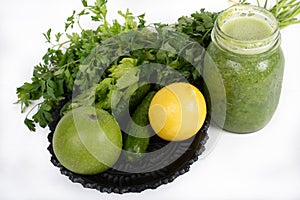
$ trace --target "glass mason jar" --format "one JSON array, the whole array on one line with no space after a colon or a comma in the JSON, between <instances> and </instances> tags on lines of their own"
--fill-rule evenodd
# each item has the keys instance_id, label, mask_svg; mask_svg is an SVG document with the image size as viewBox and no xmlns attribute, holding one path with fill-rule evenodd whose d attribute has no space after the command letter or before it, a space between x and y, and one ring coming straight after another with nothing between
<instances>
[{"instance_id":1,"label":"glass mason jar","mask_svg":"<svg viewBox=\"0 0 300 200\"><path fill-rule=\"evenodd\" d=\"M211 98L214 115L212 115L212 119L225 130L237 133L247 133L254 132L264 127L271 119L277 107L280 97L284 66L284 58L283 53L280 47L281 39L277 20L272 13L260 7L247 5L238 5L231 7L219 14L212 32L212 41L207 50L204 62L203 77L208 87ZM222 88L224 89L224 95L222 95ZM223 120L221 114L225 115ZM225 112L221 111L225 109Z\"/></svg>"}]
</instances>

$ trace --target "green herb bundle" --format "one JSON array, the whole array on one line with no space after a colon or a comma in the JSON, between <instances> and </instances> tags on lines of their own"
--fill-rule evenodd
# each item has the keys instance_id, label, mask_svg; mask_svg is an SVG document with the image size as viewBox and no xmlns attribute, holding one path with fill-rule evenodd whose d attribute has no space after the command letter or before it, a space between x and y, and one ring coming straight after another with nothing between
<instances>
[{"instance_id":1,"label":"green herb bundle","mask_svg":"<svg viewBox=\"0 0 300 200\"><path fill-rule=\"evenodd\" d=\"M21 105L21 111L23 112L36 100L42 99L42 102L34 106L28 113L24 122L31 131L35 131L35 123L37 123L42 127L46 127L52 120L52 113L62 100L73 91L74 85L74 81L77 75L80 65L90 53L93 48L107 38L129 30L135 30L144 26L143 15L135 17L128 10L124 13L118 12L125 20L125 24L121 24L115 19L111 25L106 18L107 14L106 0L97 0L94 5L88 5L87 0L82 0L83 10L79 12L73 11L72 15L66 20L64 33L52 34L51 29L44 33L46 40L51 46L43 57L41 63L34 67L33 76L30 83L26 82L21 87L17 88L18 101ZM90 16L92 20L100 25L95 29L85 29L81 28L80 19L83 16ZM76 26L80 27L81 32L71 32ZM30 120L29 114L35 110L37 111ZM63 35L67 40L62 41Z\"/></svg>"}]
</instances>

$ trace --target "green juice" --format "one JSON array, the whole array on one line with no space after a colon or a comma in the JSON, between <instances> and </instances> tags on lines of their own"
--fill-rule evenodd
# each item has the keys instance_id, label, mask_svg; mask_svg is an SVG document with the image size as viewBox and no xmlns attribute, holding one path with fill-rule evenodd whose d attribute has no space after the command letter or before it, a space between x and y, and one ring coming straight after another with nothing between
<instances>
[{"instance_id":1,"label":"green juice","mask_svg":"<svg viewBox=\"0 0 300 200\"><path fill-rule=\"evenodd\" d=\"M254 132L264 127L271 119L278 105L281 89L284 65L284 58L280 46L280 35L277 26L277 22L272 15L266 17L259 13L258 17L253 16L253 8L256 12L256 7L248 6L240 6L228 10L220 14L212 33L212 42L208 48L204 63L203 77L208 87L211 98L213 119L226 130L237 133L247 133Z\"/></svg>"},{"instance_id":2,"label":"green juice","mask_svg":"<svg viewBox=\"0 0 300 200\"><path fill-rule=\"evenodd\" d=\"M260 40L266 38L272 34L272 29L265 23L263 21L252 18L247 17L244 17L232 20L231 20L225 23L222 27L223 32L234 39L246 41L253 40Z\"/></svg>"}]
</instances>

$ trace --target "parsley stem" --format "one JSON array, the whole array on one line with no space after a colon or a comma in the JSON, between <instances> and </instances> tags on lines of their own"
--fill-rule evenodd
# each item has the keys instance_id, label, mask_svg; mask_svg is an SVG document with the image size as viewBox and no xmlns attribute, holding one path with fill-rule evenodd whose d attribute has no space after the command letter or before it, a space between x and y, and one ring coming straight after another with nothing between
<instances>
[{"instance_id":1,"label":"parsley stem","mask_svg":"<svg viewBox=\"0 0 300 200\"><path fill-rule=\"evenodd\" d=\"M55 45L52 47L57 47L58 45L58 49L60 49L66 44L70 43L72 41L68 40L66 41Z\"/></svg>"},{"instance_id":2,"label":"parsley stem","mask_svg":"<svg viewBox=\"0 0 300 200\"><path fill-rule=\"evenodd\" d=\"M268 4L268 0L266 0L264 6L262 6L266 9Z\"/></svg>"},{"instance_id":3,"label":"parsley stem","mask_svg":"<svg viewBox=\"0 0 300 200\"><path fill-rule=\"evenodd\" d=\"M59 67L60 68L64 68L72 64L74 64L80 62L80 59L73 61L65 64Z\"/></svg>"},{"instance_id":4,"label":"parsley stem","mask_svg":"<svg viewBox=\"0 0 300 200\"><path fill-rule=\"evenodd\" d=\"M29 114L37 107L38 107L43 103L39 103L35 105L28 111L28 112L25 117L26 118L28 118Z\"/></svg>"},{"instance_id":5,"label":"parsley stem","mask_svg":"<svg viewBox=\"0 0 300 200\"><path fill-rule=\"evenodd\" d=\"M257 1L257 4L260 8L260 1L259 0L255 0Z\"/></svg>"},{"instance_id":6,"label":"parsley stem","mask_svg":"<svg viewBox=\"0 0 300 200\"><path fill-rule=\"evenodd\" d=\"M83 30L83 29L80 23L80 16L78 16L77 20L77 24L81 31Z\"/></svg>"},{"instance_id":7,"label":"parsley stem","mask_svg":"<svg viewBox=\"0 0 300 200\"><path fill-rule=\"evenodd\" d=\"M280 28L281 29L293 24L297 24L300 23L300 19L297 18L297 17L300 13L300 2L295 0L276 0L276 4L268 10L273 13L278 20ZM268 4L268 0L265 0L265 2L263 8L267 9ZM258 6L261 6L260 1L258 0L256 0Z\"/></svg>"}]
</instances>

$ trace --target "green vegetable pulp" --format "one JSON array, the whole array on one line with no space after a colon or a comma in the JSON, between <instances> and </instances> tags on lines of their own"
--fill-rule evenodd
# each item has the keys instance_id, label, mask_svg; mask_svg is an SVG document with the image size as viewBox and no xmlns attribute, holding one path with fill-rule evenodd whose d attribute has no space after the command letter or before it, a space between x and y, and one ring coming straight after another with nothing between
<instances>
[{"instance_id":1,"label":"green vegetable pulp","mask_svg":"<svg viewBox=\"0 0 300 200\"><path fill-rule=\"evenodd\" d=\"M265 23L260 20L258 20L254 18L250 18L242 17L243 18L239 18L231 20L225 23L222 27L223 32L230 36L234 39L246 41L251 40L260 40L266 38L272 34L272 29Z\"/></svg>"},{"instance_id":2,"label":"green vegetable pulp","mask_svg":"<svg viewBox=\"0 0 300 200\"><path fill-rule=\"evenodd\" d=\"M283 54L279 45L281 39L273 36L278 33L276 29L271 27L266 20L249 16L248 15L242 16L238 16L227 19L223 18L223 23L221 23L214 30L213 42L209 45L204 63L204 71L203 75L210 88L210 93L214 107L212 112L215 112L215 119L220 126L229 131L239 133L245 133L254 132L264 127L271 119L277 107L280 95L284 64L284 59ZM220 40L222 34L227 35ZM223 93L220 88L224 88ZM261 41L269 41L264 43Z\"/></svg>"},{"instance_id":3,"label":"green vegetable pulp","mask_svg":"<svg viewBox=\"0 0 300 200\"><path fill-rule=\"evenodd\" d=\"M275 111L279 100L281 88L284 61L283 54L280 48L257 55L251 55L253 56L234 54L220 49L213 43L211 43L208 48L207 52L210 56L205 58L205 64L204 73L205 81L210 82L210 94L219 105L215 105L216 111L215 109L216 115L220 118L216 121L220 122L222 113L222 104L226 104L226 112L225 123L223 128L232 132L243 133L254 132L264 127L269 122ZM220 81L215 78L218 77L219 72L225 88L226 98L226 103L223 95L217 92L220 90L220 84L214 84ZM216 65L219 71L212 70L210 66L214 66Z\"/></svg>"}]
</instances>

